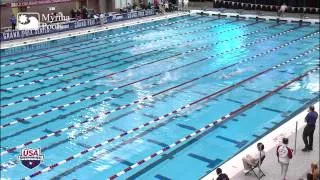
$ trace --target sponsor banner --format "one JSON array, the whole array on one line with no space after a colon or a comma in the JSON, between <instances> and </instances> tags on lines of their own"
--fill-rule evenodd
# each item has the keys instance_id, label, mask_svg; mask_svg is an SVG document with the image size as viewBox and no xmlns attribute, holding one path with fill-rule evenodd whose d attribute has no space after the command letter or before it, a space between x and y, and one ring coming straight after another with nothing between
<instances>
[{"instance_id":1,"label":"sponsor banner","mask_svg":"<svg viewBox=\"0 0 320 180\"><path fill-rule=\"evenodd\" d=\"M19 30L3 32L1 34L1 41L4 41L17 39L35 36L49 34L53 33L66 31L76 29L93 26L99 24L99 19L87 19L85 20L75 21L71 22L59 23L51 24L43 26L36 30Z\"/></svg>"},{"instance_id":2,"label":"sponsor banner","mask_svg":"<svg viewBox=\"0 0 320 180\"><path fill-rule=\"evenodd\" d=\"M127 13L119 14L115 14L111 16L108 16L106 20L107 23L109 23L125 20L137 18L153 15L155 15L155 10L151 9L147 9L149 10L137 11L135 11Z\"/></svg>"},{"instance_id":3,"label":"sponsor banner","mask_svg":"<svg viewBox=\"0 0 320 180\"><path fill-rule=\"evenodd\" d=\"M76 21L67 22L61 23L48 24L44 26L41 26L39 29L35 30L18 30L3 32L1 32L1 41L5 41L24 38L54 33L66 31L88 27L93 26L100 25L100 19L98 18L96 19L87 19ZM155 11L152 9L148 9L150 10L136 11L132 12L123 14L115 14L106 18L106 22L104 23L109 23L126 20L153 15L155 15Z\"/></svg>"}]
</instances>

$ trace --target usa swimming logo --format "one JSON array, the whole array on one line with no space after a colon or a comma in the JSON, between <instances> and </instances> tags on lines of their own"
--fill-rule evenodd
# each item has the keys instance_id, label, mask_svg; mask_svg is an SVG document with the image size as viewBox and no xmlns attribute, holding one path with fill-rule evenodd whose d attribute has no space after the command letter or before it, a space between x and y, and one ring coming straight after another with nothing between
<instances>
[{"instance_id":1,"label":"usa swimming logo","mask_svg":"<svg viewBox=\"0 0 320 180\"><path fill-rule=\"evenodd\" d=\"M21 153L18 157L18 158L24 166L30 169L32 169L36 167L44 160L44 156L42 155L41 154L41 150L39 147L38 149L26 148L27 149L22 149Z\"/></svg>"}]
</instances>

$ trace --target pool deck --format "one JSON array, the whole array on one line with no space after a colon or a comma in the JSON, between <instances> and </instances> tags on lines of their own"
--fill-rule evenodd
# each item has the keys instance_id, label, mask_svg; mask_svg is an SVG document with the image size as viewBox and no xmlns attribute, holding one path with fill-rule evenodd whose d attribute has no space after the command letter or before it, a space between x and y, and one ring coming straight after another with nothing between
<instances>
[{"instance_id":1,"label":"pool deck","mask_svg":"<svg viewBox=\"0 0 320 180\"><path fill-rule=\"evenodd\" d=\"M306 179L306 174L309 170L312 162L320 162L319 157L319 119L317 122L316 130L314 134L314 144L312 152L302 152L301 149L304 148L304 144L302 140L302 135L305 124L304 119L307 113L307 109L306 109L282 125L278 128L268 134L258 141L263 143L265 145L266 157L261 167L262 171L267 175L260 179L269 180L275 180L280 179L280 167L277 162L276 154L275 154L277 145L280 143L283 137L289 137L289 146L294 149L295 135L295 130L296 122L298 122L297 140L296 151L292 160L291 160L287 176L288 180L295 180ZM219 167L227 174L231 180L251 180L258 179L254 176L245 176L242 171L243 170L242 159L246 154L251 154L256 151L256 142ZM201 179L203 180L209 180L216 179L216 174L214 170L206 176ZM319 112L319 101L315 105L316 112Z\"/></svg>"}]
</instances>

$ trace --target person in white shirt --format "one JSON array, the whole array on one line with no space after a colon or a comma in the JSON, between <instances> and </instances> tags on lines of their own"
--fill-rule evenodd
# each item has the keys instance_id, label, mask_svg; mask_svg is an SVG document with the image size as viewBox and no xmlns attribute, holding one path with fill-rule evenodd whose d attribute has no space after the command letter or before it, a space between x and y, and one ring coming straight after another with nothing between
<instances>
[{"instance_id":1,"label":"person in white shirt","mask_svg":"<svg viewBox=\"0 0 320 180\"><path fill-rule=\"evenodd\" d=\"M100 13L100 17L99 15L100 21L100 25L103 26L105 22L105 14L104 13Z\"/></svg>"},{"instance_id":2,"label":"person in white shirt","mask_svg":"<svg viewBox=\"0 0 320 180\"><path fill-rule=\"evenodd\" d=\"M243 172L246 174L251 170L249 169L253 166L256 166L265 155L264 149L264 145L260 142L257 144L257 148L258 150L255 154L251 155L247 154L246 156L242 158L244 168Z\"/></svg>"},{"instance_id":3,"label":"person in white shirt","mask_svg":"<svg viewBox=\"0 0 320 180\"><path fill-rule=\"evenodd\" d=\"M184 4L183 2L184 6L184 8L183 6L184 10L188 10L188 6L189 0L184 0Z\"/></svg>"},{"instance_id":4,"label":"person in white shirt","mask_svg":"<svg viewBox=\"0 0 320 180\"><path fill-rule=\"evenodd\" d=\"M285 3L283 3L280 8L278 12L279 17L280 16L283 16L288 7L287 6Z\"/></svg>"},{"instance_id":5,"label":"person in white shirt","mask_svg":"<svg viewBox=\"0 0 320 180\"><path fill-rule=\"evenodd\" d=\"M165 11L168 11L169 9L169 5L168 1L165 1L164 5Z\"/></svg>"},{"instance_id":6,"label":"person in white shirt","mask_svg":"<svg viewBox=\"0 0 320 180\"><path fill-rule=\"evenodd\" d=\"M289 162L292 157L292 148L291 150L288 146L288 140L287 138L283 138L282 140L282 144L277 147L277 152L276 152L278 159L278 161L281 167L281 180L285 180L286 179L287 169L288 171Z\"/></svg>"}]
</instances>

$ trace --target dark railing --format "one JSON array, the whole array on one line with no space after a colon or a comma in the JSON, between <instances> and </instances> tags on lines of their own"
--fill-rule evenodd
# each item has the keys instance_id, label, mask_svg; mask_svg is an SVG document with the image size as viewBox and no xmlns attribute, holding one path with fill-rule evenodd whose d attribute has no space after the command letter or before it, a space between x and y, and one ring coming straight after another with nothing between
<instances>
[{"instance_id":1,"label":"dark railing","mask_svg":"<svg viewBox=\"0 0 320 180\"><path fill-rule=\"evenodd\" d=\"M317 5L319 2L319 0L289 0L285 1L279 0L213 0L213 7L216 8L228 8L237 9L252 10L273 11L277 11L283 3L284 1L288 7L286 12L293 13L319 13L319 9Z\"/></svg>"}]
</instances>

